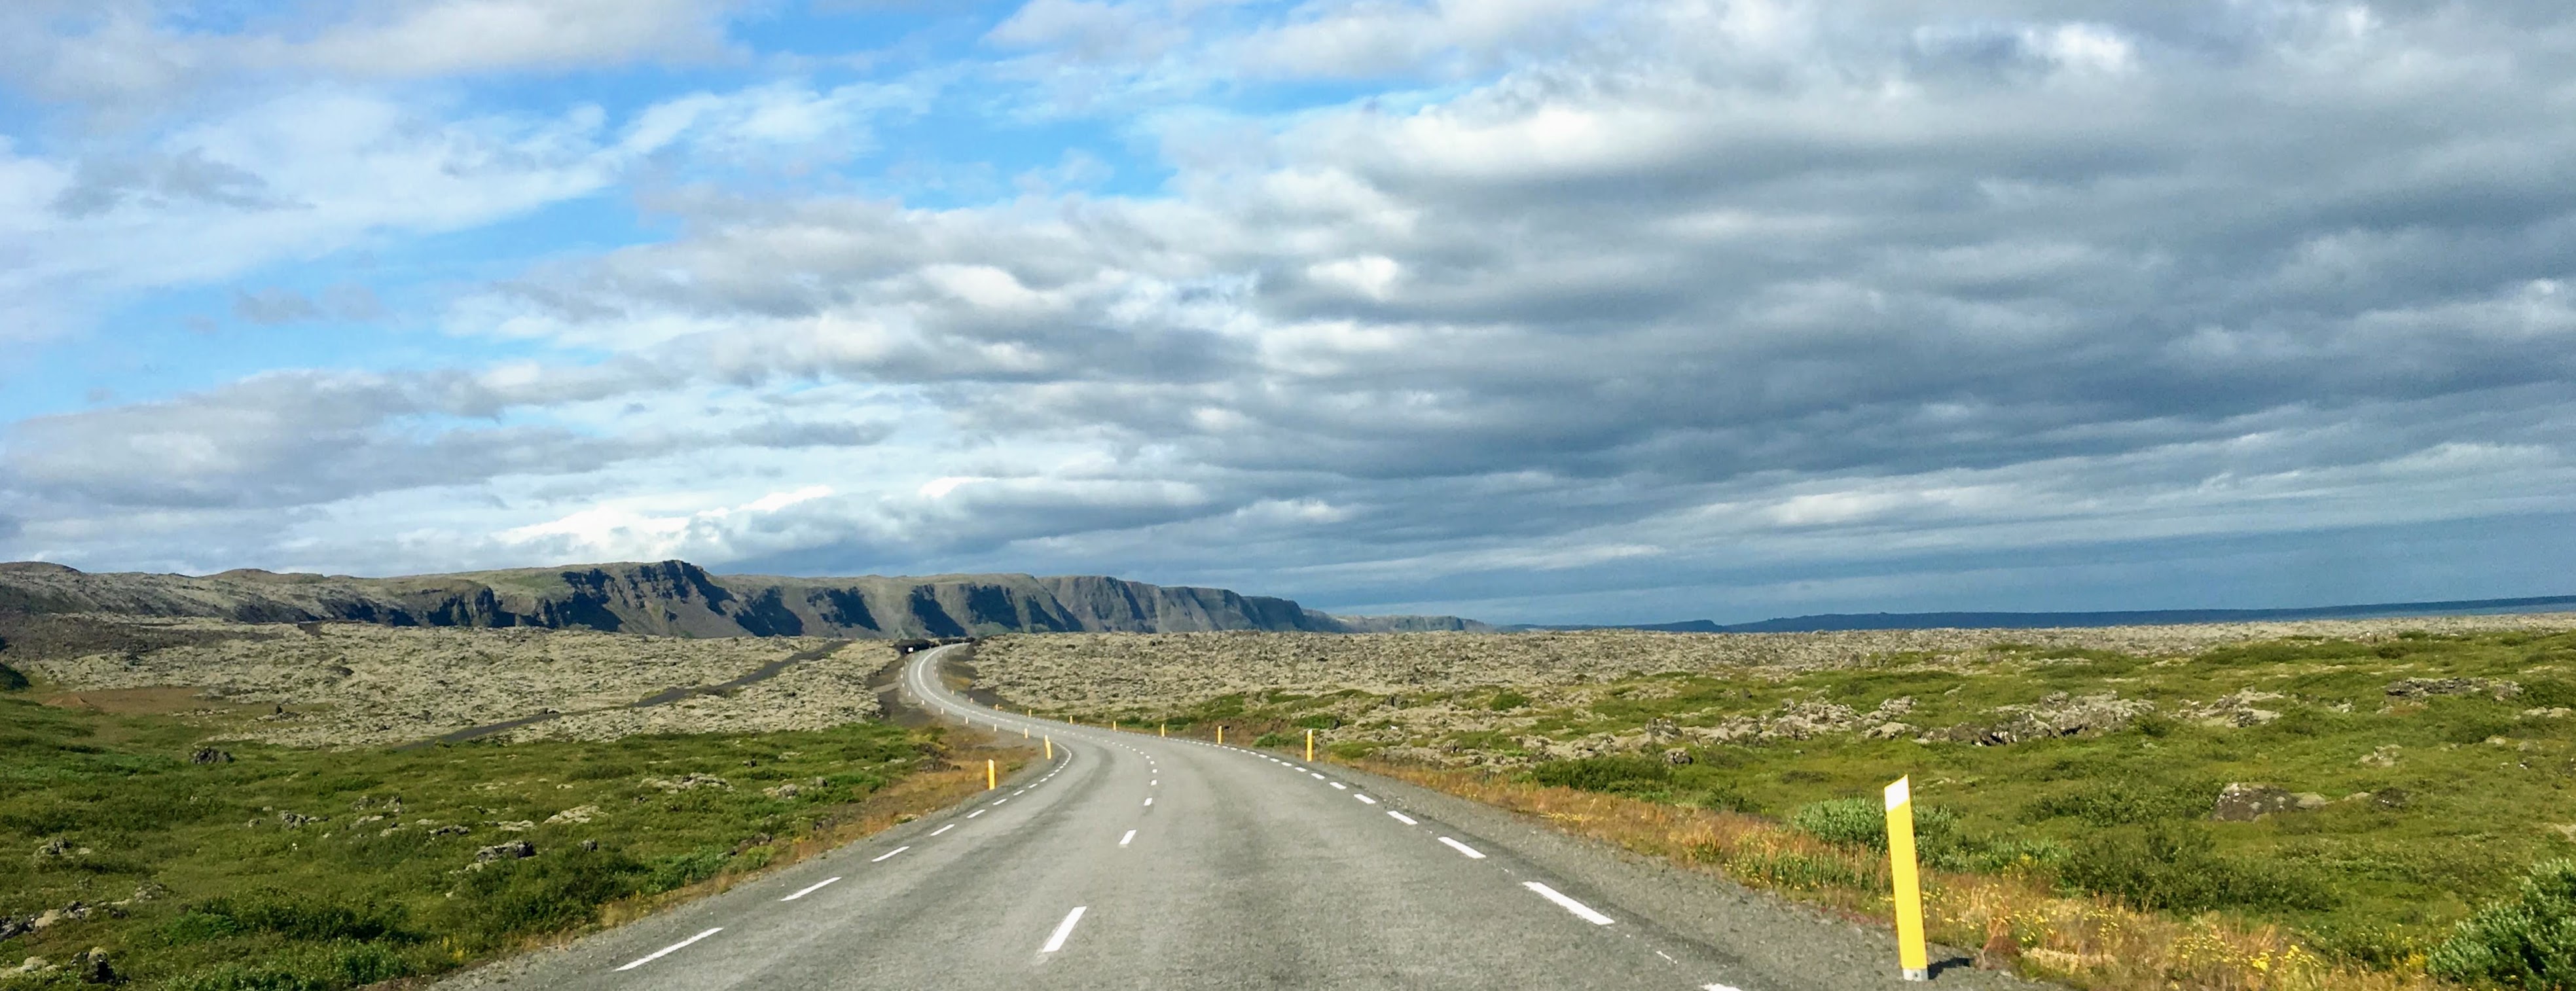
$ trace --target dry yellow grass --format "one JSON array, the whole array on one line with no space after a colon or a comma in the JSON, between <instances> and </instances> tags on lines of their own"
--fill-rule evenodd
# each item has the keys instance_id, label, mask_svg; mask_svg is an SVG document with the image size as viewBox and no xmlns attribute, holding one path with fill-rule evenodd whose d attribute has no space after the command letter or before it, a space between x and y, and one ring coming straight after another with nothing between
<instances>
[{"instance_id":1,"label":"dry yellow grass","mask_svg":"<svg viewBox=\"0 0 2576 991\"><path fill-rule=\"evenodd\" d=\"M2215 915L2180 920L2131 910L2102 899L2063 897L2021 874L1983 875L1926 872L1926 923L1933 940L1965 947L2009 947L2020 973L2100 991L2416 991L2440 987L2413 965L2393 974L2334 965L2298 945L2278 927L2240 925ZM1654 803L1617 795L1538 785L1476 771L1370 761L1359 764L1369 771L1544 819L1563 831L1588 836L1882 924L1892 924L1884 862L1869 854L1835 846L1763 818Z\"/></svg>"}]
</instances>

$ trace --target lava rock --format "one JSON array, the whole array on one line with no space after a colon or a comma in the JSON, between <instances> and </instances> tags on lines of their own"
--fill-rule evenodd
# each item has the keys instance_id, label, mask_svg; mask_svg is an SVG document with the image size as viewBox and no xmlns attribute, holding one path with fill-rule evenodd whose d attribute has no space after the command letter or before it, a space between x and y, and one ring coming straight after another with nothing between
<instances>
[{"instance_id":1,"label":"lava rock","mask_svg":"<svg viewBox=\"0 0 2576 991\"><path fill-rule=\"evenodd\" d=\"M2280 788L2262 784L2230 783L2224 787L2215 802L2212 818L2218 821L2235 822L2251 822L2270 814L2303 809L2301 796Z\"/></svg>"}]
</instances>

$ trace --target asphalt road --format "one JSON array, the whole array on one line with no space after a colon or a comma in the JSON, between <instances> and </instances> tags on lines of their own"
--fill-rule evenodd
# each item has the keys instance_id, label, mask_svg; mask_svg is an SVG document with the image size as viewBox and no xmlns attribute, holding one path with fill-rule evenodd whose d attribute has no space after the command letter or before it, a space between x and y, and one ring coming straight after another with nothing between
<instances>
[{"instance_id":1,"label":"asphalt road","mask_svg":"<svg viewBox=\"0 0 2576 991\"><path fill-rule=\"evenodd\" d=\"M664 914L445 983L606 989L1371 988L1628 988L1787 991L1893 985L1893 950L1874 960L1867 934L1817 918L1797 922L1842 945L1807 968L1779 953L1777 929L1650 922L1583 877L1564 876L1514 851L1531 843L1491 819L1471 829L1445 820L1479 815L1412 789L1251 750L1017 717L971 704L939 685L934 667L944 649L916 655L904 674L906 690L932 711L1006 734L1053 738L1055 760L1031 767L983 798ZM1671 884L1605 862L1605 883L1671 901ZM1596 862L1538 853L1561 866Z\"/></svg>"}]
</instances>

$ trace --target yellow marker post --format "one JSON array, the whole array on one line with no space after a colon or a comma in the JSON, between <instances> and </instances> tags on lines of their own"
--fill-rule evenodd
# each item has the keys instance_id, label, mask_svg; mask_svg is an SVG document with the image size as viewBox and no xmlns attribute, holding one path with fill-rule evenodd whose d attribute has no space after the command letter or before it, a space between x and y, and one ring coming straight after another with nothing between
<instances>
[{"instance_id":1,"label":"yellow marker post","mask_svg":"<svg viewBox=\"0 0 2576 991\"><path fill-rule=\"evenodd\" d=\"M1051 737L1047 737L1045 740L1046 756L1047 760L1052 761L1053 754Z\"/></svg>"},{"instance_id":2,"label":"yellow marker post","mask_svg":"<svg viewBox=\"0 0 2576 991\"><path fill-rule=\"evenodd\" d=\"M1158 737L1168 737L1168 724L1158 724Z\"/></svg>"},{"instance_id":3,"label":"yellow marker post","mask_svg":"<svg viewBox=\"0 0 2576 991\"><path fill-rule=\"evenodd\" d=\"M1906 981L1928 981L1928 965L1910 796L1910 776L1887 785L1884 792L1893 883L1893 892L1902 977Z\"/></svg>"},{"instance_id":4,"label":"yellow marker post","mask_svg":"<svg viewBox=\"0 0 2576 991\"><path fill-rule=\"evenodd\" d=\"M988 790L992 790L996 789L998 784L997 777L997 766L996 761L988 759L987 763L988 779Z\"/></svg>"},{"instance_id":5,"label":"yellow marker post","mask_svg":"<svg viewBox=\"0 0 2576 991\"><path fill-rule=\"evenodd\" d=\"M1224 737L1224 727L1220 725L1216 727L1216 743L1222 746Z\"/></svg>"},{"instance_id":6,"label":"yellow marker post","mask_svg":"<svg viewBox=\"0 0 2576 991\"><path fill-rule=\"evenodd\" d=\"M1305 758L1309 763L1313 762L1314 744L1314 729L1308 728L1305 734Z\"/></svg>"},{"instance_id":7,"label":"yellow marker post","mask_svg":"<svg viewBox=\"0 0 2576 991\"><path fill-rule=\"evenodd\" d=\"M1024 724L1023 729L1023 733L1024 739L1029 738L1031 734L1030 728Z\"/></svg>"}]
</instances>

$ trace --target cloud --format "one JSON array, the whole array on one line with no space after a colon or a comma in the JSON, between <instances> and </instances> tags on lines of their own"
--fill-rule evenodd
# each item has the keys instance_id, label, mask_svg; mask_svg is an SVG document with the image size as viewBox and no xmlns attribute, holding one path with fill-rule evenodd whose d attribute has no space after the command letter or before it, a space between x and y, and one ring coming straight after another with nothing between
<instances>
[{"instance_id":1,"label":"cloud","mask_svg":"<svg viewBox=\"0 0 2576 991\"><path fill-rule=\"evenodd\" d=\"M2496 534L2569 517L2575 379L2576 125L2556 110L2576 73L2576 21L2554 9L2220 2L1832 6L1800 2L1178 5L1039 1L980 35L972 69L862 85L787 79L637 102L639 111L420 117L350 96L298 104L360 137L298 155L258 106L122 161L225 163L258 185L85 180L87 165L1 157L0 212L16 217L216 217L260 258L373 230L452 230L621 186L642 163L681 177L643 197L660 226L627 244L566 250L463 291L436 322L457 342L543 355L514 369L368 378L276 374L178 399L22 421L0 454L27 545L86 547L108 512L155 512L238 542L354 562L667 552L763 569L1113 571L1305 594L1323 603L1593 603L1629 593L1862 606L1851 595L1924 602L1961 589L2048 596L2047 568L2096 593L2197 567L2257 574L2222 544L2273 554L2272 596L2324 585L2304 559L2356 539L2510 549ZM941 126L962 100L1014 126L1109 115L1162 175L1102 192L1145 171L1048 146L995 171L993 199L956 206L900 201L863 182L777 183L790 164L856 165L892 120ZM104 240L161 281L246 278L178 263L221 256L168 221L175 260ZM375 202L335 178L372 167L456 200ZM246 316L304 320L329 302L245 287ZM179 188L254 190L293 208L230 205ZM360 516L416 522L402 537L348 523ZM1296 85L1340 79L1324 104ZM2518 557L2495 575L2543 574Z\"/></svg>"},{"instance_id":2,"label":"cloud","mask_svg":"<svg viewBox=\"0 0 2576 991\"><path fill-rule=\"evenodd\" d=\"M361 322L380 318L386 314L385 307L373 291L362 285L343 283L326 288L317 299L286 289L273 287L254 291L236 290L232 310L237 319L264 326L328 319L346 322Z\"/></svg>"}]
</instances>

